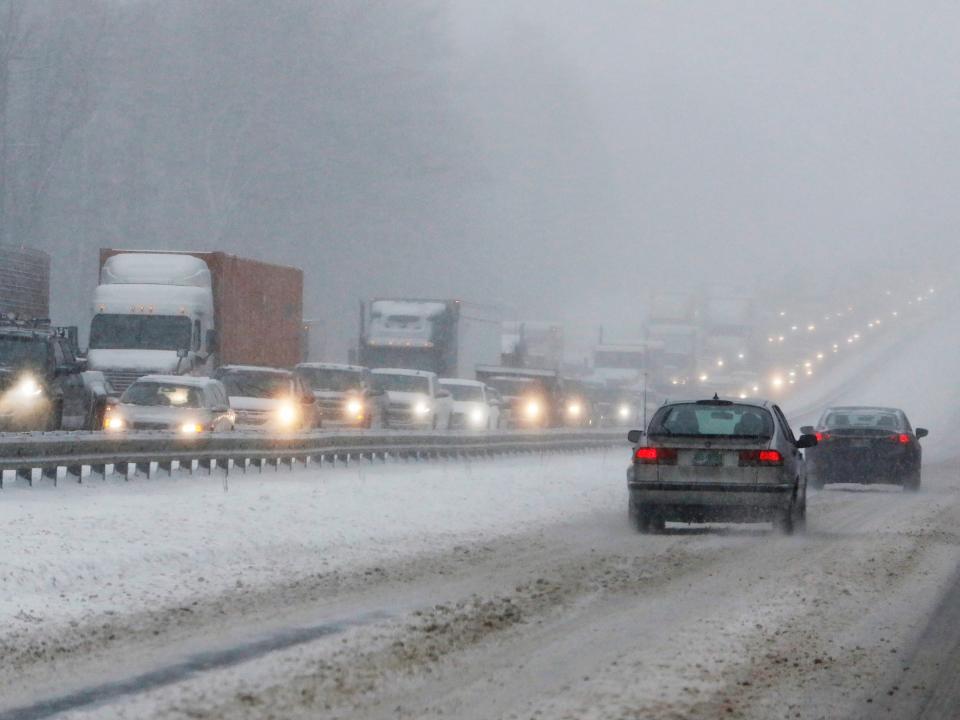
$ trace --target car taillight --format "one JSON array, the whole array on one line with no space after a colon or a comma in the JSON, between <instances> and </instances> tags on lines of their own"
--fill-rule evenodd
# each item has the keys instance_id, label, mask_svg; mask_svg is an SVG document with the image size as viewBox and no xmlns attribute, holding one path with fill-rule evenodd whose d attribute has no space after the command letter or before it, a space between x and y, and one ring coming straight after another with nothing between
<instances>
[{"instance_id":1,"label":"car taillight","mask_svg":"<svg viewBox=\"0 0 960 720\"><path fill-rule=\"evenodd\" d=\"M635 458L640 464L659 465L675 465L677 461L678 453L676 449L651 447L639 447L635 452Z\"/></svg>"},{"instance_id":2,"label":"car taillight","mask_svg":"<svg viewBox=\"0 0 960 720\"><path fill-rule=\"evenodd\" d=\"M783 456L779 451L773 450L746 450L740 452L739 463L740 467L765 466L783 466Z\"/></svg>"},{"instance_id":3,"label":"car taillight","mask_svg":"<svg viewBox=\"0 0 960 720\"><path fill-rule=\"evenodd\" d=\"M830 439L830 434L823 432L816 432L815 435L818 442L819 443L823 442Z\"/></svg>"},{"instance_id":4,"label":"car taillight","mask_svg":"<svg viewBox=\"0 0 960 720\"><path fill-rule=\"evenodd\" d=\"M911 439L908 434L894 434L888 437L888 441L895 442L901 444L909 444Z\"/></svg>"}]
</instances>

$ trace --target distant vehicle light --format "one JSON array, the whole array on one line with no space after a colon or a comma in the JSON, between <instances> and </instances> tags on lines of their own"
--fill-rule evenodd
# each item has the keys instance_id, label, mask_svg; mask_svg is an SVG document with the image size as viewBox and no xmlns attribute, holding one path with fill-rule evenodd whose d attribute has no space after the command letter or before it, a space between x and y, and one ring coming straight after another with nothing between
<instances>
[{"instance_id":1,"label":"distant vehicle light","mask_svg":"<svg viewBox=\"0 0 960 720\"><path fill-rule=\"evenodd\" d=\"M125 429L126 424L123 418L115 415L108 415L104 421L104 429L110 431L120 431Z\"/></svg>"},{"instance_id":2,"label":"distant vehicle light","mask_svg":"<svg viewBox=\"0 0 960 720\"><path fill-rule=\"evenodd\" d=\"M618 416L622 419L627 419L630 417L632 408L628 405L624 404L618 408Z\"/></svg>"},{"instance_id":3,"label":"distant vehicle light","mask_svg":"<svg viewBox=\"0 0 960 720\"><path fill-rule=\"evenodd\" d=\"M180 430L181 433L190 435L195 434L201 433L203 431L203 427L201 424L193 422L189 422L181 425Z\"/></svg>"},{"instance_id":4,"label":"distant vehicle light","mask_svg":"<svg viewBox=\"0 0 960 720\"><path fill-rule=\"evenodd\" d=\"M486 416L484 412L481 408L474 408L469 415L470 422L473 427L483 427L486 423Z\"/></svg>"},{"instance_id":5,"label":"distant vehicle light","mask_svg":"<svg viewBox=\"0 0 960 720\"><path fill-rule=\"evenodd\" d=\"M430 405L424 401L420 401L415 404L413 409L415 414L419 416L424 416L430 413Z\"/></svg>"},{"instance_id":6,"label":"distant vehicle light","mask_svg":"<svg viewBox=\"0 0 960 720\"><path fill-rule=\"evenodd\" d=\"M567 410L570 416L575 418L579 417L582 413L582 407L578 402L573 402L568 405Z\"/></svg>"}]
</instances>

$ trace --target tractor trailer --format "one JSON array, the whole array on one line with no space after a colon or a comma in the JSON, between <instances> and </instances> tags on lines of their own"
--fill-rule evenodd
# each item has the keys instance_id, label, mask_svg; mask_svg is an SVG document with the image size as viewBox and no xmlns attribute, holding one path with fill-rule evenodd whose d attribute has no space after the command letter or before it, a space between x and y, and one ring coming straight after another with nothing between
<instances>
[{"instance_id":1,"label":"tractor trailer","mask_svg":"<svg viewBox=\"0 0 960 720\"><path fill-rule=\"evenodd\" d=\"M376 299L363 308L359 348L359 364L372 368L399 368L434 372L440 377L474 379L477 365L497 364L500 359L502 318L498 308L455 300Z\"/></svg>"},{"instance_id":2,"label":"tractor trailer","mask_svg":"<svg viewBox=\"0 0 960 720\"><path fill-rule=\"evenodd\" d=\"M168 252L101 249L100 254L100 281L94 293L88 355L89 368L103 371L116 391L121 392L139 377L152 373L208 375L221 364L243 364L291 368L302 359L302 330L303 272L299 269L275 265L219 252Z\"/></svg>"}]
</instances>

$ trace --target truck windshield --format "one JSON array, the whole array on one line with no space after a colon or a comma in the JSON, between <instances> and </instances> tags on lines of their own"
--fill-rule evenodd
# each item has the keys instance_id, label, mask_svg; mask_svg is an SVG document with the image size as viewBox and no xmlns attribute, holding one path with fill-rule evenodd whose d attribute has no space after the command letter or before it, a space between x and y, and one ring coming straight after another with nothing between
<instances>
[{"instance_id":1,"label":"truck windshield","mask_svg":"<svg viewBox=\"0 0 960 720\"><path fill-rule=\"evenodd\" d=\"M472 401L483 402L483 389L481 386L457 384L449 384L443 383L442 386L450 392L454 401Z\"/></svg>"},{"instance_id":2,"label":"truck windshield","mask_svg":"<svg viewBox=\"0 0 960 720\"><path fill-rule=\"evenodd\" d=\"M770 413L761 407L735 404L723 405L687 403L660 408L650 423L649 436L733 437L770 438L773 433L773 422Z\"/></svg>"},{"instance_id":3,"label":"truck windshield","mask_svg":"<svg viewBox=\"0 0 960 720\"><path fill-rule=\"evenodd\" d=\"M97 314L93 319L91 326L89 348L94 349L139 349L170 350L189 349L191 345L191 320L184 316L99 314Z\"/></svg>"},{"instance_id":4,"label":"truck windshield","mask_svg":"<svg viewBox=\"0 0 960 720\"><path fill-rule=\"evenodd\" d=\"M381 388L387 391L406 392L411 392L429 394L429 382L427 377L411 375L387 374L376 373L376 378L378 383Z\"/></svg>"},{"instance_id":5,"label":"truck windshield","mask_svg":"<svg viewBox=\"0 0 960 720\"><path fill-rule=\"evenodd\" d=\"M121 403L134 405L191 408L202 408L202 393L198 388L172 384L145 381L133 383L121 396Z\"/></svg>"},{"instance_id":6,"label":"truck windshield","mask_svg":"<svg viewBox=\"0 0 960 720\"><path fill-rule=\"evenodd\" d=\"M45 366L47 359L47 344L29 337L11 336L0 336L0 366L13 367L19 367L27 365L36 366Z\"/></svg>"},{"instance_id":7,"label":"truck windshield","mask_svg":"<svg viewBox=\"0 0 960 720\"><path fill-rule=\"evenodd\" d=\"M217 377L224 384L230 397L239 397L273 399L288 397L293 394L293 386L290 378L284 374L264 372L238 371L227 371Z\"/></svg>"},{"instance_id":8,"label":"truck windshield","mask_svg":"<svg viewBox=\"0 0 960 720\"><path fill-rule=\"evenodd\" d=\"M359 390L363 384L363 378L362 373L353 370L326 368L318 368L300 367L296 371L310 386L314 391L324 391L345 392Z\"/></svg>"}]
</instances>

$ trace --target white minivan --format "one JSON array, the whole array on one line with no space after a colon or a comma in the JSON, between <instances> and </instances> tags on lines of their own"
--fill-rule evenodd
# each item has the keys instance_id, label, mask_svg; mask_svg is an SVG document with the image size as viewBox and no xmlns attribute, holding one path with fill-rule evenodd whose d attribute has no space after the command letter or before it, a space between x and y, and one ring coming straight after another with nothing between
<instances>
[{"instance_id":1,"label":"white minivan","mask_svg":"<svg viewBox=\"0 0 960 720\"><path fill-rule=\"evenodd\" d=\"M371 371L378 387L387 392L388 400L386 427L393 428L450 429L453 403L450 392L441 386L435 373L427 371L403 369L382 368Z\"/></svg>"}]
</instances>

